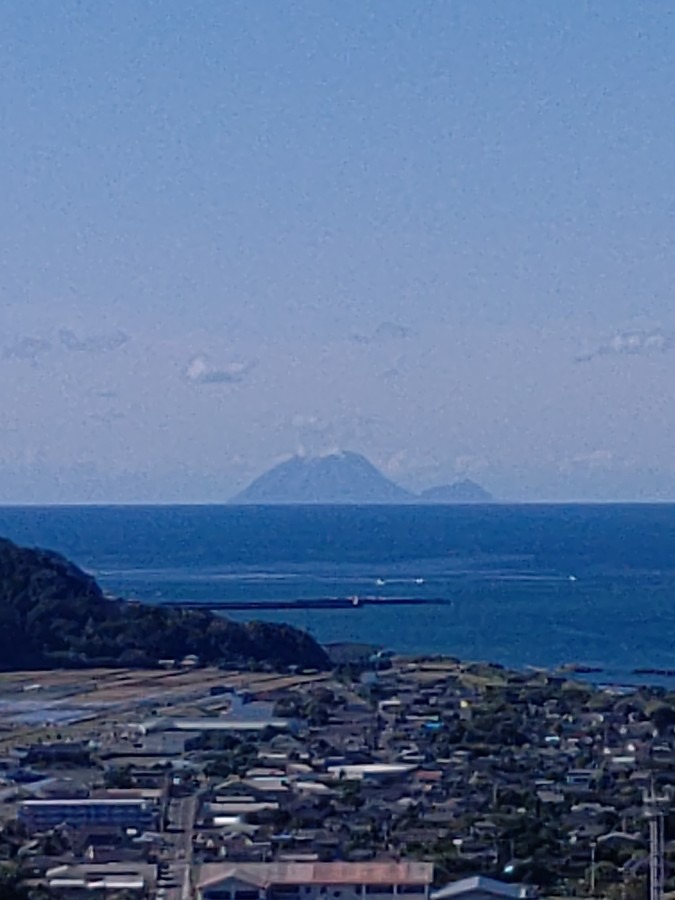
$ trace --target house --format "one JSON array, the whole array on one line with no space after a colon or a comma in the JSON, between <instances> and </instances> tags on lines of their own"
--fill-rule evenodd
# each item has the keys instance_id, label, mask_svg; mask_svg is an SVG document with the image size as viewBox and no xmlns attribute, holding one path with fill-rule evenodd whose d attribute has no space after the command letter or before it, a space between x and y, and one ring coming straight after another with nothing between
<instances>
[{"instance_id":1,"label":"house","mask_svg":"<svg viewBox=\"0 0 675 900\"><path fill-rule=\"evenodd\" d=\"M279 802L259 801L249 796L232 796L222 799L217 797L215 801L206 802L203 806L202 814L204 822L209 822L216 826L228 825L233 819L254 815L276 812L279 808Z\"/></svg>"},{"instance_id":2,"label":"house","mask_svg":"<svg viewBox=\"0 0 675 900\"><path fill-rule=\"evenodd\" d=\"M87 745L80 741L61 741L59 742L49 742L32 744L28 749L25 759L26 763L31 764L37 763L78 765L84 767L88 766L91 761L91 752Z\"/></svg>"},{"instance_id":3,"label":"house","mask_svg":"<svg viewBox=\"0 0 675 900\"><path fill-rule=\"evenodd\" d=\"M93 863L120 862L138 862L147 861L156 853L161 842L161 836L157 833L152 841L149 837L151 833L145 833L148 837L142 841L138 841L138 835L130 834L123 828L105 827L91 827L93 828L66 829L65 833L67 842L77 860Z\"/></svg>"},{"instance_id":4,"label":"house","mask_svg":"<svg viewBox=\"0 0 675 900\"><path fill-rule=\"evenodd\" d=\"M348 764L328 767L328 775L335 780L366 780L379 783L399 780L407 776L415 769L415 765L407 764L385 763L365 763L363 764Z\"/></svg>"},{"instance_id":5,"label":"house","mask_svg":"<svg viewBox=\"0 0 675 900\"><path fill-rule=\"evenodd\" d=\"M430 900L498 900L498 898L506 898L506 900L525 900L525 898L534 898L538 896L536 889L530 886L522 884L510 884L482 876L473 876L453 882L440 889L433 892Z\"/></svg>"},{"instance_id":6,"label":"house","mask_svg":"<svg viewBox=\"0 0 675 900\"><path fill-rule=\"evenodd\" d=\"M285 862L238 864L212 864L201 867L197 881L197 900L365 900L390 900L394 897L415 895L428 900L433 876L433 864L416 862L371 861L363 863L335 862Z\"/></svg>"},{"instance_id":7,"label":"house","mask_svg":"<svg viewBox=\"0 0 675 900\"><path fill-rule=\"evenodd\" d=\"M157 868L153 865L145 864L109 863L102 864L82 864L57 866L47 871L45 881L51 896L68 897L98 896L107 897L112 892L121 892L146 896L155 888L157 880Z\"/></svg>"},{"instance_id":8,"label":"house","mask_svg":"<svg viewBox=\"0 0 675 900\"><path fill-rule=\"evenodd\" d=\"M587 789L591 786L592 782L597 778L599 773L595 770L591 769L572 769L567 772L565 779L565 785L572 787L577 787Z\"/></svg>"}]
</instances>

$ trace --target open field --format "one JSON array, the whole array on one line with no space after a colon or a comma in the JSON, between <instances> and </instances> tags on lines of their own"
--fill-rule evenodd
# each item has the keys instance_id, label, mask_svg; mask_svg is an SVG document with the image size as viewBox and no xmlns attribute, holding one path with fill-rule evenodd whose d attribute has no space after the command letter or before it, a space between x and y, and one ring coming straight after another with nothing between
<instances>
[{"instance_id":1,"label":"open field","mask_svg":"<svg viewBox=\"0 0 675 900\"><path fill-rule=\"evenodd\" d=\"M321 673L304 675L283 675L254 672L227 672L214 668L198 669L152 670L120 669L62 670L0 673L0 745L3 749L32 740L53 738L61 728L68 726L69 734L85 738L98 734L102 726L132 721L136 710L140 719L152 714L176 715L199 708L207 708L213 712L225 712L229 706L228 689L248 691L254 696L281 689L291 689L326 680L327 676Z\"/></svg>"}]
</instances>

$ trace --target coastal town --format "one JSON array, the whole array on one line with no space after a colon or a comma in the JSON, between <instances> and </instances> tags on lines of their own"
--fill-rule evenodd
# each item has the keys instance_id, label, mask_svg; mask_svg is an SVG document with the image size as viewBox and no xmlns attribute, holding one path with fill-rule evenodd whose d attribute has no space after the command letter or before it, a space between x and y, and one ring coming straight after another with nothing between
<instances>
[{"instance_id":1,"label":"coastal town","mask_svg":"<svg viewBox=\"0 0 675 900\"><path fill-rule=\"evenodd\" d=\"M0 378L0 900L675 900L675 0L0 0Z\"/></svg>"},{"instance_id":2,"label":"coastal town","mask_svg":"<svg viewBox=\"0 0 675 900\"><path fill-rule=\"evenodd\" d=\"M195 656L145 669L59 670L0 674L1 897L178 900L382 900L416 894L431 900L587 896L630 899L646 897L650 882L650 831L661 836L662 893L673 886L675 855L669 797L675 783L675 695L662 688L592 686L570 671L511 672L499 666L438 658L401 658L356 647L333 649L334 670L245 671L203 666Z\"/></svg>"}]
</instances>

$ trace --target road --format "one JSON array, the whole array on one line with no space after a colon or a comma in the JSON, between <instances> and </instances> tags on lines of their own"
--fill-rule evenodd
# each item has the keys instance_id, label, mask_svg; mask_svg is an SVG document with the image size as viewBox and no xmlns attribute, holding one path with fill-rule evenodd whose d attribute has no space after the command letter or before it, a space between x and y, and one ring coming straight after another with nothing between
<instances>
[{"instance_id":1,"label":"road","mask_svg":"<svg viewBox=\"0 0 675 900\"><path fill-rule=\"evenodd\" d=\"M169 827L166 836L172 846L170 854L169 867L163 878L164 886L160 881L160 887L164 887L164 900L190 900L192 893L190 874L192 862L192 835L198 800L196 794L188 797L171 799L169 807Z\"/></svg>"}]
</instances>

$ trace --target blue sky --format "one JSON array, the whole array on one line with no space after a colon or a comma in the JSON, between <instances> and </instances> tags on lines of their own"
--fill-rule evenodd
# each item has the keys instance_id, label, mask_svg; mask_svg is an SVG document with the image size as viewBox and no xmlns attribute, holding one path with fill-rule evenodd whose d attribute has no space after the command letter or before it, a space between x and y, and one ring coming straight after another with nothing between
<instances>
[{"instance_id":1,"label":"blue sky","mask_svg":"<svg viewBox=\"0 0 675 900\"><path fill-rule=\"evenodd\" d=\"M362 451L399 482L414 488L469 475L505 499L675 499L675 311L672 300L675 266L675 11L671 2L540 2L536 0L362 0L282 2L255 0L64 0L0 1L0 183L4 214L0 222L0 493L8 502L221 501L265 467L298 450L316 454L339 447Z\"/></svg>"}]
</instances>

